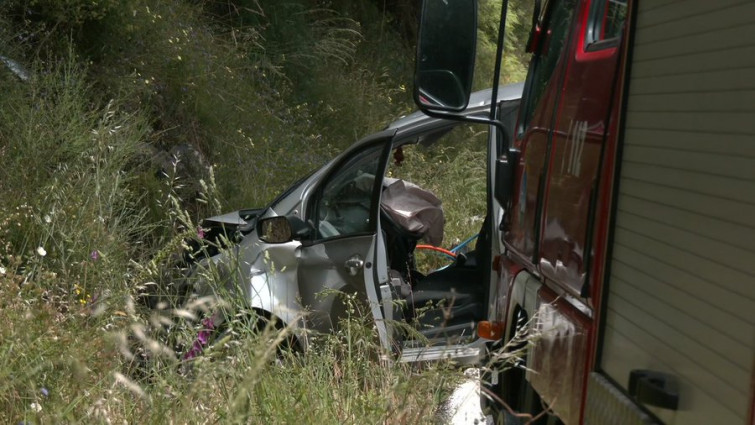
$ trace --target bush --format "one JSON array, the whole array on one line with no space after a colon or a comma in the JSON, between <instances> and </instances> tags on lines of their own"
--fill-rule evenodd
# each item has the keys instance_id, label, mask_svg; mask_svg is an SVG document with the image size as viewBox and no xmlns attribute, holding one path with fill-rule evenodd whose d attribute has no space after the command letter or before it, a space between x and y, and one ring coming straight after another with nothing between
<instances>
[{"instance_id":1,"label":"bush","mask_svg":"<svg viewBox=\"0 0 755 425\"><path fill-rule=\"evenodd\" d=\"M0 154L5 165L0 172L1 195L6 201L0 207L0 214L6 218L1 230L5 244L0 254L0 262L14 271L26 273L28 279L33 279L32 270L49 270L58 274L65 293L70 293L74 286L99 285L100 274L107 266L86 268L94 255L101 263L114 263L119 269L137 254L132 246L142 228L139 198L132 187L133 175L127 172L148 129L140 116L122 112L116 102L98 104L91 99L85 71L68 57L36 70L28 84L10 83L6 90L11 100L0 105L0 137L4 142L4 148Z\"/></svg>"}]
</instances>

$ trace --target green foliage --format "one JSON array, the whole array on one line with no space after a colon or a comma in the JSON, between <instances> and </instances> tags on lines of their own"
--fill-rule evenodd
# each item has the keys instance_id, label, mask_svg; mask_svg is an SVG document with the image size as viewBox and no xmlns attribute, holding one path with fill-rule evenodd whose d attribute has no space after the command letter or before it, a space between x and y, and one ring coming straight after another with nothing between
<instances>
[{"instance_id":1,"label":"green foliage","mask_svg":"<svg viewBox=\"0 0 755 425\"><path fill-rule=\"evenodd\" d=\"M95 21L102 18L118 4L117 0L95 0L91 1L77 0L31 0L26 3L25 10L27 14L35 15L38 20L53 24L63 24L69 26L79 26L90 21Z\"/></svg>"},{"instance_id":2,"label":"green foliage","mask_svg":"<svg viewBox=\"0 0 755 425\"><path fill-rule=\"evenodd\" d=\"M397 116L410 110L411 98L407 89L413 70L412 51L397 33L386 30L385 17L375 6L362 2L340 1L323 2L325 8L304 11L309 2L282 2L272 0L261 3L266 18L256 18L266 23L261 34L266 41L265 56L273 61L272 68L282 71L290 90L290 99L300 107L298 117L312 121L319 137L325 137L325 142L340 150L366 134L381 128Z\"/></svg>"},{"instance_id":3,"label":"green foliage","mask_svg":"<svg viewBox=\"0 0 755 425\"><path fill-rule=\"evenodd\" d=\"M145 293L173 296L185 240L195 235L198 218L227 209L262 206L291 183L357 139L410 109L409 93L413 53L374 4L368 2L287 0L183 1L137 0L7 0L0 3L0 53L25 65L31 78L26 82L0 67L0 200L0 398L0 423L159 422L303 422L307 423L390 422L426 422L450 381L443 367L420 371L382 361L372 328L355 314L336 336L317 336L310 356L288 358L285 369L271 365L270 340L286 337L286 329L255 329L246 322L234 328L238 338L192 364L188 377L181 355L201 328L198 318L212 306L200 303L179 311L170 298L149 310L135 301ZM430 181L449 209L448 244L479 230L479 222L467 220L484 212L484 150L447 147L412 157L416 179ZM234 313L247 313L242 306L235 306Z\"/></svg>"},{"instance_id":4,"label":"green foliage","mask_svg":"<svg viewBox=\"0 0 755 425\"><path fill-rule=\"evenodd\" d=\"M506 28L504 50L504 56L501 67L501 84L505 84L523 81L526 76L527 57L522 48L528 35L531 21L532 7L530 3L522 0L509 1L506 19ZM475 82L474 86L476 90L487 88L492 85L500 21L502 0L484 0L479 2L478 18L479 22Z\"/></svg>"},{"instance_id":5,"label":"green foliage","mask_svg":"<svg viewBox=\"0 0 755 425\"><path fill-rule=\"evenodd\" d=\"M309 335L309 349L306 355L275 349L292 332L292 328L276 326L274 322L259 327L262 318L241 306L198 300L181 309L143 310L129 297L115 297L92 306L67 304L76 314L62 314L50 304L38 302L28 287L20 289L7 274L0 277L0 301L4 312L0 337L13 343L0 349L0 419L4 422L152 422L293 423L432 423L435 410L455 382L452 372L443 364L428 365L422 370L385 360L371 323L352 296L343 294L346 314L336 334ZM165 344L167 328L172 341L183 340L186 347L207 327L198 322L198 317L223 308L229 314L224 333L213 333L203 353L191 360L183 360L183 350Z\"/></svg>"},{"instance_id":6,"label":"green foliage","mask_svg":"<svg viewBox=\"0 0 755 425\"><path fill-rule=\"evenodd\" d=\"M442 202L446 222L444 232L444 247L453 247L480 231L486 210L486 150L487 134L481 125L460 125L445 136L441 144L427 149L417 146L408 146L403 148L404 160L400 166L392 166L388 176L405 179L433 192Z\"/></svg>"},{"instance_id":7,"label":"green foliage","mask_svg":"<svg viewBox=\"0 0 755 425\"><path fill-rule=\"evenodd\" d=\"M5 165L0 173L0 195L5 200L0 207L4 245L0 251L0 264L13 271L26 273L26 279L36 279L43 270L48 270L60 278L44 289L60 290L69 295L75 285L88 289L106 274L120 274L108 265L124 266L135 252L128 245L139 232L142 225L138 198L131 185L134 173L126 172L134 161L138 145L147 130L140 116L122 112L117 103L97 104L90 100L90 88L86 83L84 70L69 56L38 70L26 85L8 82L6 93L11 93L13 101L0 104L0 140L4 141L0 157ZM87 268L94 251L100 259L100 266Z\"/></svg>"}]
</instances>

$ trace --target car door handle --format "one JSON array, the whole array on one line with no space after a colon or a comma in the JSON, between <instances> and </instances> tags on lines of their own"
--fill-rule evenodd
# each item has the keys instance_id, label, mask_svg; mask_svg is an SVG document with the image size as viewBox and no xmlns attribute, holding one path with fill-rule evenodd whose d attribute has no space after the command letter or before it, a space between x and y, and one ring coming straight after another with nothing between
<instances>
[{"instance_id":1,"label":"car door handle","mask_svg":"<svg viewBox=\"0 0 755 425\"><path fill-rule=\"evenodd\" d=\"M364 265L364 261L359 255L355 255L345 261L344 266L348 271L351 276L356 276Z\"/></svg>"}]
</instances>

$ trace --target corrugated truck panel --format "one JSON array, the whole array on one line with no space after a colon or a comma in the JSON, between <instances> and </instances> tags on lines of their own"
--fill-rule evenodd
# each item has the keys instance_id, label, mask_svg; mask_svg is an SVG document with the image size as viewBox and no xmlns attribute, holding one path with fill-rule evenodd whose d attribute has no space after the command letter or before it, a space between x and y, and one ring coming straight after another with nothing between
<instances>
[{"instance_id":1,"label":"corrugated truck panel","mask_svg":"<svg viewBox=\"0 0 755 425\"><path fill-rule=\"evenodd\" d=\"M606 302L599 368L616 385L628 392L629 375L632 370L650 370L664 373L678 385L679 409L655 407L651 402L634 401L668 424L746 423L750 411L755 343L755 38L755 2L738 0L722 1L688 0L672 2L640 2L637 18L625 114L621 162Z\"/></svg>"}]
</instances>

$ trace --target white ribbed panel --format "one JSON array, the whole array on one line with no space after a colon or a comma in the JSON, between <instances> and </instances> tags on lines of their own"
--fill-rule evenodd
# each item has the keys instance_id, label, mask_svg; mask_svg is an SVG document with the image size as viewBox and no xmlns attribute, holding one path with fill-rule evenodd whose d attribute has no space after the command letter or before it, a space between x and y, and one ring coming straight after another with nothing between
<instances>
[{"instance_id":1,"label":"white ribbed panel","mask_svg":"<svg viewBox=\"0 0 755 425\"><path fill-rule=\"evenodd\" d=\"M640 0L626 118L616 221L601 368L615 381L626 388L631 369L648 369L667 373L679 379L680 406L676 412L646 406L667 424L745 424L748 415L755 349L755 0L702 0L656 1Z\"/></svg>"}]
</instances>

